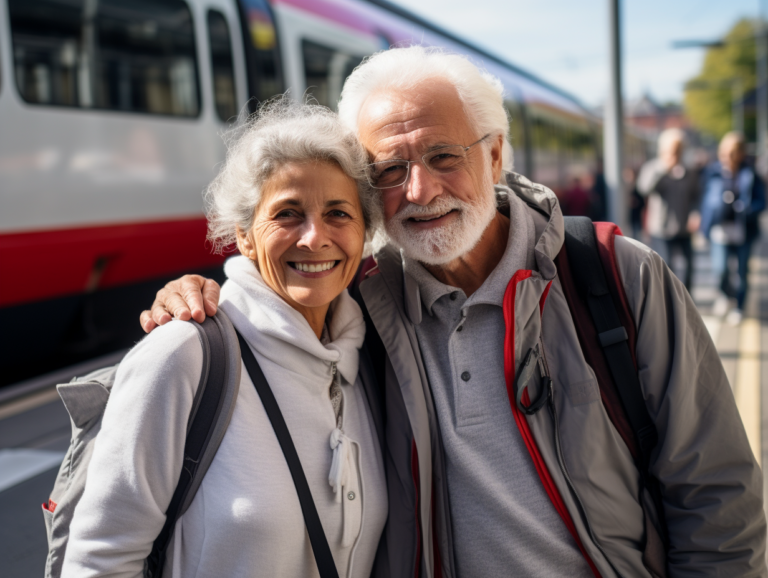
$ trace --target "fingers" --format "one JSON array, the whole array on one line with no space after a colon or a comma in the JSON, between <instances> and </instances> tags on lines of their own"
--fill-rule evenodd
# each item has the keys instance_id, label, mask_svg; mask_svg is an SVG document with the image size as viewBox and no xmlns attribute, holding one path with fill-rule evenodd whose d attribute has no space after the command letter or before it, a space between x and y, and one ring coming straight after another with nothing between
<instances>
[{"instance_id":1,"label":"fingers","mask_svg":"<svg viewBox=\"0 0 768 578\"><path fill-rule=\"evenodd\" d=\"M203 300L202 289L206 281L202 276L196 275L186 275L178 280L180 287L179 296L185 303L184 311L191 311L191 317L196 321L202 323L206 318ZM174 311L174 316L178 317Z\"/></svg>"},{"instance_id":2,"label":"fingers","mask_svg":"<svg viewBox=\"0 0 768 578\"><path fill-rule=\"evenodd\" d=\"M192 316L191 312L184 298L177 292L172 292L165 288L158 292L157 297L152 307L152 319L159 325L163 325L174 318L185 321L190 320Z\"/></svg>"},{"instance_id":3,"label":"fingers","mask_svg":"<svg viewBox=\"0 0 768 578\"><path fill-rule=\"evenodd\" d=\"M158 293L150 311L143 311L140 317L140 322L144 331L148 333L158 326L163 325L174 318L185 321L192 319L201 322L205 320L206 315L215 315L220 291L219 285L214 281L206 279L198 275L187 275L166 284Z\"/></svg>"},{"instance_id":4,"label":"fingers","mask_svg":"<svg viewBox=\"0 0 768 578\"><path fill-rule=\"evenodd\" d=\"M220 293L220 288L217 282L210 279L205 279L202 291L203 299L205 310L205 314L209 316L213 316L217 310Z\"/></svg>"},{"instance_id":5,"label":"fingers","mask_svg":"<svg viewBox=\"0 0 768 578\"><path fill-rule=\"evenodd\" d=\"M146 310L141 313L140 318L140 324L145 333L149 333L158 326L157 325L152 318L150 310Z\"/></svg>"}]
</instances>

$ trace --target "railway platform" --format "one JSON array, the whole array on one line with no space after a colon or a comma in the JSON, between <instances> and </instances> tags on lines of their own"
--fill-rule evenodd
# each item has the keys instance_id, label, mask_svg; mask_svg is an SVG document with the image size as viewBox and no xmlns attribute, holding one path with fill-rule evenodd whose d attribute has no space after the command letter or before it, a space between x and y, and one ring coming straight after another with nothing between
<instances>
[{"instance_id":1,"label":"railway platform","mask_svg":"<svg viewBox=\"0 0 768 578\"><path fill-rule=\"evenodd\" d=\"M53 485L58 467L68 445L70 434L69 418L57 395L53 384L69 380L72 375L82 375L95 368L115 363L124 351L21 384L14 389L0 389L0 564L4 578L25 578L43 574L47 545L41 507ZM768 235L756 242L751 264L750 290L742 322L738 325L731 325L712 313L717 282L711 268L708 253L700 244L696 252L693 297L716 345L730 382L753 450L760 464L768 463Z\"/></svg>"}]
</instances>

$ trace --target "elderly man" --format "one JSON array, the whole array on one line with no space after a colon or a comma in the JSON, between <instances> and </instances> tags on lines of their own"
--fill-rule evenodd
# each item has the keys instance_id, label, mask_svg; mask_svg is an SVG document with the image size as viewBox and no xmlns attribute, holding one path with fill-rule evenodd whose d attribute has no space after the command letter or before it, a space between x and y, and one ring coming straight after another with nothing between
<instances>
[{"instance_id":1,"label":"elderly man","mask_svg":"<svg viewBox=\"0 0 768 578\"><path fill-rule=\"evenodd\" d=\"M646 520L640 500L646 500L632 456L607 415L593 371L584 358L554 262L564 241L563 219L554 193L518 175L504 175L512 161L501 84L462 57L417 46L382 52L368 59L347 80L340 105L340 116L355 128L370 157L369 180L380 192L387 244L375 251L377 266L359 286L370 323L367 344L381 370L386 419L386 460L390 500L389 520L377 567L392 576L533 577L766 576L762 477L751 451L717 353L686 291L657 255L630 239L616 238L616 259L637 330L636 353L642 392L660 437L649 470L660 482L665 510ZM146 331L174 316L200 318L215 311L216 287L196 276L169 284L141 320ZM542 370L554 383L546 408L531 415L521 413L510 396L506 374L521 366L523 355L535 348L542 352ZM666 564L647 560L646 538L658 527L668 535Z\"/></svg>"},{"instance_id":2,"label":"elderly man","mask_svg":"<svg viewBox=\"0 0 768 578\"><path fill-rule=\"evenodd\" d=\"M664 259L670 266L673 253L679 251L684 257L686 264L683 279L686 289L691 290L693 266L693 256L691 234L697 230L699 225L698 203L699 199L699 176L697 172L686 167L682 161L685 144L685 133L680 129L672 128L662 132L658 140L658 157L647 162L640 170L637 181L637 188L641 195L647 197L646 214L646 228L651 238L651 245Z\"/></svg>"}]
</instances>

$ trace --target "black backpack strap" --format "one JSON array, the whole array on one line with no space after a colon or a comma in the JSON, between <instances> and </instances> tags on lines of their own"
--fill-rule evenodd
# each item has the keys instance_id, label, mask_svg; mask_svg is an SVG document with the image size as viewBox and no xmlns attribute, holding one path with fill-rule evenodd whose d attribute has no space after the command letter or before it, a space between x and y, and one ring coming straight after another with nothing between
<instances>
[{"instance_id":1,"label":"black backpack strap","mask_svg":"<svg viewBox=\"0 0 768 578\"><path fill-rule=\"evenodd\" d=\"M183 468L166 514L166 521L145 563L145 577L157 578L162 575L166 554L176 523L189 506L219 446L231 419L240 383L240 357L233 327L221 310L213 317L209 317L201 324L193 323L199 332L203 353L203 368L190 415L185 443Z\"/></svg>"},{"instance_id":2,"label":"black backpack strap","mask_svg":"<svg viewBox=\"0 0 768 578\"><path fill-rule=\"evenodd\" d=\"M265 409L285 457L296 488L309 537L313 552L321 578L338 578L338 573L318 514L298 455L276 399L254 355L242 336L238 333L238 338L243 361Z\"/></svg>"},{"instance_id":3,"label":"black backpack strap","mask_svg":"<svg viewBox=\"0 0 768 578\"><path fill-rule=\"evenodd\" d=\"M586 217L566 217L565 222L565 244L575 283L585 299L597 331L599 340L615 383L625 412L639 443L641 474L647 475L651 453L658 441L658 435L654 424L649 415L629 346L627 331L621 323L614 303L610 293L598 250L592 221Z\"/></svg>"}]
</instances>

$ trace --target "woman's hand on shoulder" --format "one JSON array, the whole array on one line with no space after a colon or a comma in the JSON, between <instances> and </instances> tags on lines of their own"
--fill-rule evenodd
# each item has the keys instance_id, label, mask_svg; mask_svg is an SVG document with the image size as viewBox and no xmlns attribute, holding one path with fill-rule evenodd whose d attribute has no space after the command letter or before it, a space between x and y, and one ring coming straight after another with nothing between
<instances>
[{"instance_id":1,"label":"woman's hand on shoulder","mask_svg":"<svg viewBox=\"0 0 768 578\"><path fill-rule=\"evenodd\" d=\"M140 316L140 323L145 332L149 333L158 326L163 325L175 318L184 321L192 319L199 322L205 321L206 316L212 316L216 313L220 292L220 287L216 281L197 275L186 275L168 283L157 293L156 298L150 310L143 311Z\"/></svg>"}]
</instances>

